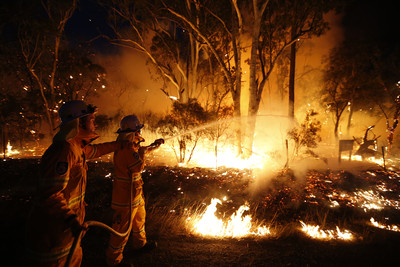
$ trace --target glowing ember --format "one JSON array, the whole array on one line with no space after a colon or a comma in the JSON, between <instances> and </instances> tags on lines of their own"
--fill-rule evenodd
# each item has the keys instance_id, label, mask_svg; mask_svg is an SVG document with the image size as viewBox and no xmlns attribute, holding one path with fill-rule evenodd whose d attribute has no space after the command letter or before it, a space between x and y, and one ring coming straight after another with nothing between
<instances>
[{"instance_id":1,"label":"glowing ember","mask_svg":"<svg viewBox=\"0 0 400 267\"><path fill-rule=\"evenodd\" d=\"M361 191L361 190L354 193L359 204L361 208L363 208L366 210L372 210L370 209L380 210L384 208L385 207L393 207L398 210L400 206L399 201L391 200L385 198L379 194L379 193L372 190L366 191Z\"/></svg>"},{"instance_id":2,"label":"glowing ember","mask_svg":"<svg viewBox=\"0 0 400 267\"><path fill-rule=\"evenodd\" d=\"M195 233L206 236L221 237L243 237L252 235L259 236L264 236L270 233L269 228L265 226L254 227L251 221L252 219L250 215L243 216L244 212L249 210L249 206L247 204L240 207L230 218L226 223L222 219L218 219L215 215L217 209L216 205L223 203L218 199L215 198L211 200L211 204L206 208L206 211L202 215L196 216L196 219L188 218L188 221L192 222L193 226L192 228ZM254 231L251 230L256 228L256 230Z\"/></svg>"},{"instance_id":3,"label":"glowing ember","mask_svg":"<svg viewBox=\"0 0 400 267\"><path fill-rule=\"evenodd\" d=\"M348 230L341 231L336 225L336 231L334 230L324 230L320 229L320 226L316 225L309 225L305 224L302 220L300 222L302 226L301 230L309 236L316 239L332 240L333 239L347 240L351 240L354 238L352 233Z\"/></svg>"},{"instance_id":4,"label":"glowing ember","mask_svg":"<svg viewBox=\"0 0 400 267\"><path fill-rule=\"evenodd\" d=\"M400 232L400 227L396 225L386 225L379 223L372 217L371 217L370 221L372 225L378 228L379 228L392 231L399 232Z\"/></svg>"}]
</instances>

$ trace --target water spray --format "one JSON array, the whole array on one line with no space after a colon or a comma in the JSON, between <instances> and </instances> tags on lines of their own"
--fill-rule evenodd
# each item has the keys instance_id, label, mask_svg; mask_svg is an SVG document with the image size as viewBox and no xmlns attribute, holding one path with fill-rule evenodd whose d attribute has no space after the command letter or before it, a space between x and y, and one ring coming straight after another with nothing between
<instances>
[{"instance_id":1,"label":"water spray","mask_svg":"<svg viewBox=\"0 0 400 267\"><path fill-rule=\"evenodd\" d=\"M164 138L165 141L171 140L179 137L185 135L207 129L216 125L228 122L232 122L237 120L246 119L247 119L251 116L240 116L242 117L237 117L229 118L221 120L214 121L209 123L198 126L190 130L186 131L183 132L173 136ZM290 117L285 115L265 114L260 115L252 116L250 117L254 119L256 118L254 117L279 117L286 118L290 119ZM299 124L296 122L295 120L296 124Z\"/></svg>"}]
</instances>

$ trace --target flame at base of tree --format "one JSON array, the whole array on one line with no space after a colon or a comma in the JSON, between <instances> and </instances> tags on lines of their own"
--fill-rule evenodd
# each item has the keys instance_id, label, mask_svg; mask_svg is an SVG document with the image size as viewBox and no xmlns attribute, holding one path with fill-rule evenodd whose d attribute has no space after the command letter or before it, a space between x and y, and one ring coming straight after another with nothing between
<instances>
[{"instance_id":1,"label":"flame at base of tree","mask_svg":"<svg viewBox=\"0 0 400 267\"><path fill-rule=\"evenodd\" d=\"M215 214L217 211L217 204L222 204L222 202L218 199L215 198L211 200L211 204L207 207L204 213L193 218L188 218L187 222L192 225L193 232L197 234L205 236L218 237L230 237L237 238L249 236L264 236L270 234L269 228L265 226L259 226L257 227L253 225L251 215L242 216L244 212L249 210L249 206L246 204L241 206L227 221L223 221L223 220L216 217Z\"/></svg>"}]
</instances>

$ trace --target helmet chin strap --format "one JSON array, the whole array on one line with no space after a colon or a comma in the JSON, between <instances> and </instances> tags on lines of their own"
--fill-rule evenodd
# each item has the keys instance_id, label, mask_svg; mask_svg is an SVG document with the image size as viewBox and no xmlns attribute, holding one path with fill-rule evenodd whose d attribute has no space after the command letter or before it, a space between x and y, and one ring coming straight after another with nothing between
<instances>
[{"instance_id":1,"label":"helmet chin strap","mask_svg":"<svg viewBox=\"0 0 400 267\"><path fill-rule=\"evenodd\" d=\"M134 135L135 135L134 138L134 143L138 144L137 145L141 143L141 142L145 142L145 139L143 137L142 138L138 132L135 132Z\"/></svg>"},{"instance_id":2,"label":"helmet chin strap","mask_svg":"<svg viewBox=\"0 0 400 267\"><path fill-rule=\"evenodd\" d=\"M78 118L79 122L79 127L85 130L87 130L86 123L86 121L87 117L85 116L86 117Z\"/></svg>"}]
</instances>

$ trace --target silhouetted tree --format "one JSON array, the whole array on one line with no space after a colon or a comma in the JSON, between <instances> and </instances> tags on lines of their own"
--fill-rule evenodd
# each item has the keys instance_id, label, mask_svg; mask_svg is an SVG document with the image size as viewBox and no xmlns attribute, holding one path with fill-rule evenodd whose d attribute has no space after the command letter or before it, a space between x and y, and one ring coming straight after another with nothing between
<instances>
[{"instance_id":1,"label":"silhouetted tree","mask_svg":"<svg viewBox=\"0 0 400 267\"><path fill-rule=\"evenodd\" d=\"M175 153L178 163L188 163L191 159L200 137L205 136L205 132L201 125L205 123L209 120L209 114L201 106L196 99L189 99L188 103L182 103L178 101L174 102L171 112L168 114L158 122L159 128L159 132L165 137L172 140L172 147ZM176 145L175 140L178 142L178 149L174 146ZM190 156L186 156L188 152Z\"/></svg>"}]
</instances>

